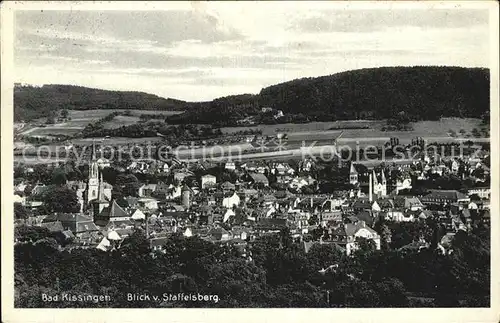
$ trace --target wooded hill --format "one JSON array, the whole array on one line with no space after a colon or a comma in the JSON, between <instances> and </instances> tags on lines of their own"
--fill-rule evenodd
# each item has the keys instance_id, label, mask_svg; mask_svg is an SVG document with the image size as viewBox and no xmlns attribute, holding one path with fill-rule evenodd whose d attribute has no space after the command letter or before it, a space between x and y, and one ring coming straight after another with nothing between
<instances>
[{"instance_id":1,"label":"wooded hill","mask_svg":"<svg viewBox=\"0 0 500 323\"><path fill-rule=\"evenodd\" d=\"M231 125L241 118L259 113L261 107L269 107L284 111L287 122L322 121L350 119L389 119L402 112L409 118L415 120L435 120L441 117L480 117L489 111L489 69L473 68L428 66L424 67L386 67L355 70L319 77L299 79L263 88L258 95L246 94L218 98L212 101L195 103L163 98L154 95L138 92L107 91L66 85L48 85L41 87L15 87L15 118L29 120L43 115L49 110L64 108L73 109L118 109L171 110L187 110L183 113L167 117L167 122L178 124L195 123Z\"/></svg>"},{"instance_id":2,"label":"wooded hill","mask_svg":"<svg viewBox=\"0 0 500 323\"><path fill-rule=\"evenodd\" d=\"M313 78L303 78L265 88L260 92L260 104L274 107L286 113L302 113L310 115L320 114L328 114L337 119L361 117L371 115L375 118L389 118L402 111L418 119L436 119L440 117L478 117L489 110L489 70L478 68L440 67L428 66L430 67L389 67L354 70L331 75Z\"/></svg>"},{"instance_id":3,"label":"wooded hill","mask_svg":"<svg viewBox=\"0 0 500 323\"><path fill-rule=\"evenodd\" d=\"M185 108L186 102L169 98L167 99L154 95L141 92L104 90L70 85L45 85L41 87L27 86L16 85L14 89L14 116L15 120L30 120L46 116L51 111L62 109L87 110L94 109L131 109L154 110L181 110Z\"/></svg>"},{"instance_id":4,"label":"wooded hill","mask_svg":"<svg viewBox=\"0 0 500 323\"><path fill-rule=\"evenodd\" d=\"M404 113L404 118L410 120L436 120L442 117L480 117L489 112L489 70L480 68L442 67L387 67L356 70L320 77L298 79L264 88L258 95L237 96L238 100L215 100L197 109L192 109L180 114L168 117L170 123L210 123L214 124L223 122L227 125L233 125L239 118L258 113L260 107L270 107L284 112L285 116L273 123L292 122L325 121L353 119L389 119Z\"/></svg>"}]
</instances>

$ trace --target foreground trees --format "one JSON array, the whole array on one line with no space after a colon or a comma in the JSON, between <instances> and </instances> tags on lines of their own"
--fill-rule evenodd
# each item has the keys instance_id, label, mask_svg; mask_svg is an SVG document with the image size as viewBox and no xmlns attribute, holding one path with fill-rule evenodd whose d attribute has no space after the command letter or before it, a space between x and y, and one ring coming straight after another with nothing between
<instances>
[{"instance_id":1,"label":"foreground trees","mask_svg":"<svg viewBox=\"0 0 500 323\"><path fill-rule=\"evenodd\" d=\"M360 307L489 306L489 281L490 271L489 230L479 228L470 233L457 233L452 254L445 256L430 250L398 252L392 249L381 251L374 250L367 242L349 258L333 245L314 245L306 254L300 243L294 241L288 232L259 238L248 247L252 260L242 257L241 252L228 245L217 245L195 237L187 238L177 235L167 241L162 252L151 250L143 232L137 231L123 242L120 249L109 252L102 252L94 248L61 251L57 242L47 230L37 230L27 227L19 227L16 232L16 239L22 242L15 245L15 266L16 306L25 307L273 307ZM45 303L40 300L41 293L57 294L62 292L110 295L110 301L95 303ZM151 295L170 293L217 295L218 301L199 302L176 300L154 301L128 300L127 293L147 293Z\"/></svg>"}]
</instances>

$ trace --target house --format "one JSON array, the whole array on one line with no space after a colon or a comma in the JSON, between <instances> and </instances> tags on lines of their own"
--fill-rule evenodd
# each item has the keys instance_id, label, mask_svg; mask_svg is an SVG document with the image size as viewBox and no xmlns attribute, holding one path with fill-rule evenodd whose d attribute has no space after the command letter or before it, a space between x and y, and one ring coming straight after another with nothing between
<instances>
[{"instance_id":1,"label":"house","mask_svg":"<svg viewBox=\"0 0 500 323\"><path fill-rule=\"evenodd\" d=\"M253 184L258 185L268 186L269 184L269 182L267 178L264 174L258 173L249 173L250 180Z\"/></svg>"},{"instance_id":2,"label":"house","mask_svg":"<svg viewBox=\"0 0 500 323\"><path fill-rule=\"evenodd\" d=\"M234 217L235 216L235 212L231 209L227 209L225 213L224 214L222 222L224 222L224 223L228 221L230 217Z\"/></svg>"},{"instance_id":3,"label":"house","mask_svg":"<svg viewBox=\"0 0 500 323\"><path fill-rule=\"evenodd\" d=\"M491 190L490 187L476 187L468 190L467 194L470 198L470 196L475 194L476 195L480 198L483 199L489 199L491 194Z\"/></svg>"},{"instance_id":4,"label":"house","mask_svg":"<svg viewBox=\"0 0 500 323\"><path fill-rule=\"evenodd\" d=\"M287 220L288 219L278 218L261 218L255 225L254 229L257 231L264 232L278 232L287 227L288 227Z\"/></svg>"},{"instance_id":5,"label":"house","mask_svg":"<svg viewBox=\"0 0 500 323\"><path fill-rule=\"evenodd\" d=\"M231 234L233 238L233 239L237 239L246 240L250 237L250 233L249 230L243 227L233 227L231 230Z\"/></svg>"},{"instance_id":6,"label":"house","mask_svg":"<svg viewBox=\"0 0 500 323\"><path fill-rule=\"evenodd\" d=\"M235 170L236 168L236 166L234 162L230 161L228 161L227 163L226 161L224 168L228 170Z\"/></svg>"},{"instance_id":7,"label":"house","mask_svg":"<svg viewBox=\"0 0 500 323\"><path fill-rule=\"evenodd\" d=\"M245 201L247 201L254 197L258 196L258 191L254 189L242 189L237 193L241 196L242 196Z\"/></svg>"},{"instance_id":8,"label":"house","mask_svg":"<svg viewBox=\"0 0 500 323\"><path fill-rule=\"evenodd\" d=\"M314 164L313 160L311 158L307 158L303 160L299 163L299 170L306 172L309 172Z\"/></svg>"},{"instance_id":9,"label":"house","mask_svg":"<svg viewBox=\"0 0 500 323\"><path fill-rule=\"evenodd\" d=\"M292 189L296 190L300 190L302 187L314 184L315 182L315 180L310 176L306 177L295 177L290 180L288 184L288 186Z\"/></svg>"},{"instance_id":10,"label":"house","mask_svg":"<svg viewBox=\"0 0 500 323\"><path fill-rule=\"evenodd\" d=\"M43 219L42 224L52 222L60 222L64 230L70 230L74 235L78 237L82 234L89 232L95 232L99 231L99 230L90 217L85 215L80 214L68 213L63 213L59 214L53 214L49 215Z\"/></svg>"},{"instance_id":11,"label":"house","mask_svg":"<svg viewBox=\"0 0 500 323\"><path fill-rule=\"evenodd\" d=\"M156 187L155 191L153 192L152 197L162 200L173 200L180 197L182 193L182 187L179 185L175 186L171 184L167 185L166 183L160 182L159 182Z\"/></svg>"},{"instance_id":12,"label":"house","mask_svg":"<svg viewBox=\"0 0 500 323\"><path fill-rule=\"evenodd\" d=\"M183 235L185 237L192 237L193 235L192 229L188 227L184 230Z\"/></svg>"},{"instance_id":13,"label":"house","mask_svg":"<svg viewBox=\"0 0 500 323\"><path fill-rule=\"evenodd\" d=\"M398 208L412 211L416 211L423 210L424 206L421 202L417 197L405 197L399 196L394 199L394 206Z\"/></svg>"},{"instance_id":14,"label":"house","mask_svg":"<svg viewBox=\"0 0 500 323\"><path fill-rule=\"evenodd\" d=\"M262 174L269 168L264 165L253 162L248 162L243 164L240 167L245 170L250 172L254 172Z\"/></svg>"},{"instance_id":15,"label":"house","mask_svg":"<svg viewBox=\"0 0 500 323\"><path fill-rule=\"evenodd\" d=\"M395 192L396 194L400 194L398 193L403 190L408 190L412 188L412 181L411 177L407 176L404 177L396 179L396 183Z\"/></svg>"},{"instance_id":16,"label":"house","mask_svg":"<svg viewBox=\"0 0 500 323\"><path fill-rule=\"evenodd\" d=\"M19 192L24 193L25 189L29 186L26 183L23 182L19 183L19 184L15 186L14 190L15 192Z\"/></svg>"},{"instance_id":17,"label":"house","mask_svg":"<svg viewBox=\"0 0 500 323\"><path fill-rule=\"evenodd\" d=\"M359 198L355 200L350 207L351 207L354 212L362 211L363 210L367 210L372 208L372 202L370 202L370 200L366 198Z\"/></svg>"},{"instance_id":18,"label":"house","mask_svg":"<svg viewBox=\"0 0 500 323\"><path fill-rule=\"evenodd\" d=\"M284 175L292 175L296 172L295 171L293 168L292 169L288 163L273 163L275 164L271 165L271 173L274 174L283 176Z\"/></svg>"},{"instance_id":19,"label":"house","mask_svg":"<svg viewBox=\"0 0 500 323\"><path fill-rule=\"evenodd\" d=\"M236 188L234 184L233 184L228 181L227 181L221 184L221 186L222 190L225 191L231 191L236 189L234 188Z\"/></svg>"},{"instance_id":20,"label":"house","mask_svg":"<svg viewBox=\"0 0 500 323\"><path fill-rule=\"evenodd\" d=\"M437 248L443 255L450 254L453 252L452 246L455 235L456 234L452 232L448 232L443 236L438 244Z\"/></svg>"},{"instance_id":21,"label":"house","mask_svg":"<svg viewBox=\"0 0 500 323\"><path fill-rule=\"evenodd\" d=\"M21 196L22 194L15 193L13 196L13 203L20 203L24 205L26 200L26 197L25 196Z\"/></svg>"},{"instance_id":22,"label":"house","mask_svg":"<svg viewBox=\"0 0 500 323\"><path fill-rule=\"evenodd\" d=\"M470 210L478 210L478 206L477 203L476 203L472 201L468 204L468 207L466 207Z\"/></svg>"},{"instance_id":23,"label":"house","mask_svg":"<svg viewBox=\"0 0 500 323\"><path fill-rule=\"evenodd\" d=\"M298 213L288 214L288 221L300 229L303 228L307 228L309 225L308 221L310 218L310 214L306 212L302 213L303 212L296 212Z\"/></svg>"},{"instance_id":24,"label":"house","mask_svg":"<svg viewBox=\"0 0 500 323\"><path fill-rule=\"evenodd\" d=\"M216 178L215 176L210 174L206 174L201 177L201 188L204 189L210 187L212 187L216 185Z\"/></svg>"},{"instance_id":25,"label":"house","mask_svg":"<svg viewBox=\"0 0 500 323\"><path fill-rule=\"evenodd\" d=\"M376 217L376 213L372 212L369 210L365 210L355 214L354 219L351 219L351 223L355 224L361 221L365 221L363 222L367 224L366 225L370 227L374 224Z\"/></svg>"},{"instance_id":26,"label":"house","mask_svg":"<svg viewBox=\"0 0 500 323\"><path fill-rule=\"evenodd\" d=\"M97 208L94 212L94 221L97 225L101 226L105 226L111 221L130 220L130 216L114 199L109 205L103 208L97 213Z\"/></svg>"},{"instance_id":27,"label":"house","mask_svg":"<svg viewBox=\"0 0 500 323\"><path fill-rule=\"evenodd\" d=\"M267 194L262 196L257 200L258 204L259 204L264 207L268 207L273 205L275 204L277 199L276 198L275 196L270 194Z\"/></svg>"},{"instance_id":28,"label":"house","mask_svg":"<svg viewBox=\"0 0 500 323\"><path fill-rule=\"evenodd\" d=\"M165 252L164 247L167 243L169 238L166 236L162 237L156 237L152 238L149 240L150 244L150 248L154 251Z\"/></svg>"},{"instance_id":29,"label":"house","mask_svg":"<svg viewBox=\"0 0 500 323\"><path fill-rule=\"evenodd\" d=\"M400 252L404 253L408 252L412 253L417 252L428 249L431 245L429 243L422 239L421 239L417 241L412 241L412 242L397 249Z\"/></svg>"},{"instance_id":30,"label":"house","mask_svg":"<svg viewBox=\"0 0 500 323\"><path fill-rule=\"evenodd\" d=\"M434 218L434 213L432 211L428 210L423 210L418 213L418 218L421 219Z\"/></svg>"},{"instance_id":31,"label":"house","mask_svg":"<svg viewBox=\"0 0 500 323\"><path fill-rule=\"evenodd\" d=\"M490 212L490 210L489 209L485 209L480 212L481 220L481 221L483 224L487 224L489 225L491 221Z\"/></svg>"},{"instance_id":32,"label":"house","mask_svg":"<svg viewBox=\"0 0 500 323\"><path fill-rule=\"evenodd\" d=\"M152 198L140 198L139 200L138 198L137 205L143 209L156 210L158 209L158 202L156 199Z\"/></svg>"},{"instance_id":33,"label":"house","mask_svg":"<svg viewBox=\"0 0 500 323\"><path fill-rule=\"evenodd\" d=\"M339 210L335 210L333 211L329 211L320 213L320 218L321 222L325 223L325 224L330 221L342 221L342 212Z\"/></svg>"},{"instance_id":34,"label":"house","mask_svg":"<svg viewBox=\"0 0 500 323\"><path fill-rule=\"evenodd\" d=\"M339 226L332 231L332 240L346 249L346 254L349 255L358 248L357 239L362 238L368 239L374 241L376 249L380 251L380 236L372 229L366 225L364 221L361 221L355 224L349 223Z\"/></svg>"},{"instance_id":35,"label":"house","mask_svg":"<svg viewBox=\"0 0 500 323\"><path fill-rule=\"evenodd\" d=\"M230 239L231 237L230 233L228 231L221 227L215 227L217 228L213 228L208 231L208 235L217 241L226 241Z\"/></svg>"},{"instance_id":36,"label":"house","mask_svg":"<svg viewBox=\"0 0 500 323\"><path fill-rule=\"evenodd\" d=\"M100 169L108 167L112 166L111 165L111 164L109 160L101 157L102 158L99 158L96 162L99 168Z\"/></svg>"},{"instance_id":37,"label":"house","mask_svg":"<svg viewBox=\"0 0 500 323\"><path fill-rule=\"evenodd\" d=\"M456 190L430 190L430 193L421 197L420 200L423 204L437 204L441 205L446 204L467 204L470 202L470 198L464 194Z\"/></svg>"},{"instance_id":38,"label":"house","mask_svg":"<svg viewBox=\"0 0 500 323\"><path fill-rule=\"evenodd\" d=\"M61 222L60 221L56 221L54 222L46 222L41 224L41 227L47 228L50 232L60 232L64 231L64 228Z\"/></svg>"},{"instance_id":39,"label":"house","mask_svg":"<svg viewBox=\"0 0 500 323\"><path fill-rule=\"evenodd\" d=\"M227 208L232 208L239 205L240 203L240 197L234 192L231 196L225 197L222 202L222 205Z\"/></svg>"},{"instance_id":40,"label":"house","mask_svg":"<svg viewBox=\"0 0 500 323\"><path fill-rule=\"evenodd\" d=\"M37 196L42 194L47 188L48 187L43 184L36 184L31 191L31 195L33 196Z\"/></svg>"},{"instance_id":41,"label":"house","mask_svg":"<svg viewBox=\"0 0 500 323\"><path fill-rule=\"evenodd\" d=\"M151 197L156 190L157 184L145 184L138 188L138 196L141 197Z\"/></svg>"},{"instance_id":42,"label":"house","mask_svg":"<svg viewBox=\"0 0 500 323\"><path fill-rule=\"evenodd\" d=\"M138 221L147 219L146 218L146 215L139 209L134 209L136 210L132 210L130 219Z\"/></svg>"},{"instance_id":43,"label":"house","mask_svg":"<svg viewBox=\"0 0 500 323\"><path fill-rule=\"evenodd\" d=\"M187 177L192 176L193 174L192 172L185 170L179 169L181 170L176 170L174 173L174 181L181 182Z\"/></svg>"}]
</instances>

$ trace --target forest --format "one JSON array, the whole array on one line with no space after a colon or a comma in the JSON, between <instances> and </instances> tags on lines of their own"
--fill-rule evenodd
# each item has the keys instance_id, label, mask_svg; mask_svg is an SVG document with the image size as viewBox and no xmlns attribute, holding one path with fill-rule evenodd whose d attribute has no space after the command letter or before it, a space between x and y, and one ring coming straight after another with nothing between
<instances>
[{"instance_id":1,"label":"forest","mask_svg":"<svg viewBox=\"0 0 500 323\"><path fill-rule=\"evenodd\" d=\"M64 110L119 109L163 110L183 110L186 106L184 101L162 98L154 95L141 92L104 90L70 85L52 85L34 86L16 85L14 89L14 120L18 121L22 120L27 121L48 116L51 111Z\"/></svg>"},{"instance_id":2,"label":"forest","mask_svg":"<svg viewBox=\"0 0 500 323\"><path fill-rule=\"evenodd\" d=\"M262 89L259 95L261 104L281 110L285 113L328 114L337 119L372 117L378 119L387 119L401 112L405 112L409 117L419 120L434 120L443 117L479 117L489 110L489 70L478 68L444 67L432 66L417 66L415 67L386 67L355 70L320 77L299 79Z\"/></svg>"},{"instance_id":3,"label":"forest","mask_svg":"<svg viewBox=\"0 0 500 323\"><path fill-rule=\"evenodd\" d=\"M180 114L168 117L170 123L222 123L226 126L234 125L237 120L257 113L255 101L261 107L268 107L282 111L285 115L280 119L270 120L274 123L324 121L355 119L389 119L402 113L410 120L438 120L442 117L482 117L489 112L489 69L448 67L426 66L428 67L386 67L355 70L325 76L299 79L267 87L261 90L258 96L247 96L235 103L230 100L212 102Z\"/></svg>"},{"instance_id":4,"label":"forest","mask_svg":"<svg viewBox=\"0 0 500 323\"><path fill-rule=\"evenodd\" d=\"M121 244L120 248L106 253L95 248L63 250L59 239L45 228L21 226L15 230L15 307L126 307L130 308L151 307L255 307L259 308L276 307L489 307L490 279L490 243L489 228L478 226L468 233L459 231L453 240L453 253L444 255L430 249L395 248L410 242L422 234L430 237L432 247L437 241L431 227L422 224L402 223L381 226L377 228L385 239L392 234L393 244L383 244L382 250L376 250L368 240L360 241L360 248L349 257L333 245L315 245L306 253L300 242L294 241L286 228L277 234L259 237L247 246L253 260L241 256L241 250L229 244L215 244L196 237L187 238L176 233L164 242L163 251L151 249L143 231L137 230ZM219 302L199 302L167 301L163 302L129 301L125 298L128 293L144 293L155 294L182 293L218 294ZM111 300L103 303L48 303L42 301L40 294L56 295L64 292L75 294L94 294L109 295ZM323 269L333 265L335 269L324 272Z\"/></svg>"},{"instance_id":5,"label":"forest","mask_svg":"<svg viewBox=\"0 0 500 323\"><path fill-rule=\"evenodd\" d=\"M228 96L205 102L188 102L137 92L108 91L67 85L46 85L41 87L25 86L16 86L14 93L15 120L29 120L46 116L48 111L60 109L133 109L156 110L185 110L185 113L169 116L166 121L173 124L185 124L190 123L213 124L219 127L236 125L238 120L250 116L258 115L261 107L269 107L283 112L284 116L278 119L267 118L261 123L276 123L322 121L353 119L388 119L402 112L411 120L437 120L442 117L482 117L489 112L489 69L480 68L444 67L435 66L385 67L355 70L319 77L298 79L264 88L257 95L245 94Z\"/></svg>"}]
</instances>

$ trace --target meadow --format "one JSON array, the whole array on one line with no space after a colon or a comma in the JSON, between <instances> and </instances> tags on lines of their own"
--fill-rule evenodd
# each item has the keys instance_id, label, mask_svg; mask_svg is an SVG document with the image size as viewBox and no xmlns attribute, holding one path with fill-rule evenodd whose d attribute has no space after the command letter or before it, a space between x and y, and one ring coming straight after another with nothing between
<instances>
[{"instance_id":1,"label":"meadow","mask_svg":"<svg viewBox=\"0 0 500 323\"><path fill-rule=\"evenodd\" d=\"M68 110L70 119L65 122L50 125L46 125L43 127L32 127L25 131L20 133L24 135L38 136L61 135L74 135L84 129L88 124L99 120L114 112L119 112L130 111L131 116L119 116L114 118L113 121L103 124L105 128L110 129L137 123L140 119L140 114L161 114L167 116L180 113L183 111L169 111L141 110L133 109L129 110L121 109L97 109L93 110ZM45 123L45 119L34 120L34 123Z\"/></svg>"},{"instance_id":2,"label":"meadow","mask_svg":"<svg viewBox=\"0 0 500 323\"><path fill-rule=\"evenodd\" d=\"M315 122L303 124L293 124L261 125L249 127L234 127L222 128L222 131L229 134L249 129L258 130L262 130L262 135L274 135L277 133L287 133L289 141L316 140L334 140L342 133L339 143L344 142L361 141L384 142L390 140L391 137L396 137L400 139L400 143L408 143L416 137L421 137L431 140L436 140L446 138L453 140L449 133L451 130L458 134L463 129L467 135L475 128L480 129L481 120L470 118L443 118L438 121L421 121L412 123L413 131L381 131L382 127L386 125L386 122L382 120L370 121L366 120L344 121L320 122ZM352 127L355 126L367 126L371 127L367 129L338 129L342 127ZM333 128L339 130L328 130Z\"/></svg>"}]
</instances>

